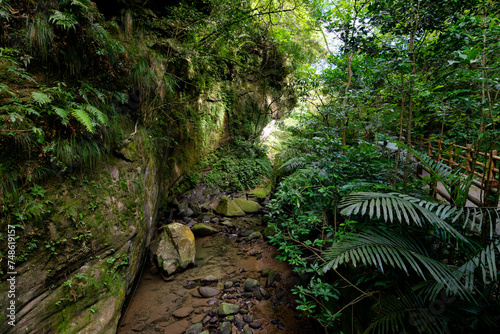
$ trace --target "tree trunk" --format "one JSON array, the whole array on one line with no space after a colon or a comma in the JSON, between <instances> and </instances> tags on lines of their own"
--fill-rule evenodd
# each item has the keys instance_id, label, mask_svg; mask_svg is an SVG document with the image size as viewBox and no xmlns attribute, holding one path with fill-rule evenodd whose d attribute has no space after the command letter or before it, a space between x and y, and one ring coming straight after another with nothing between
<instances>
[{"instance_id":1,"label":"tree trunk","mask_svg":"<svg viewBox=\"0 0 500 334\"><path fill-rule=\"evenodd\" d=\"M352 50L348 56L348 81L345 90L343 105L344 116L343 125L342 143L343 149L343 155L346 155L346 140L349 117L347 110L347 95L352 79L352 70L351 66L353 54Z\"/></svg>"},{"instance_id":2,"label":"tree trunk","mask_svg":"<svg viewBox=\"0 0 500 334\"><path fill-rule=\"evenodd\" d=\"M416 68L415 45L415 41L417 30L419 23L419 14L420 0L417 0L417 5L416 12L412 16L410 24L411 24L411 32L410 39L409 54L411 62L411 74L409 84L408 114L407 127L407 143L408 147L412 148L412 122L414 102L413 97L413 91L415 83ZM403 183L403 189L406 190L408 181L409 170L409 166L411 161L411 156L410 152L407 152L405 169Z\"/></svg>"}]
</instances>

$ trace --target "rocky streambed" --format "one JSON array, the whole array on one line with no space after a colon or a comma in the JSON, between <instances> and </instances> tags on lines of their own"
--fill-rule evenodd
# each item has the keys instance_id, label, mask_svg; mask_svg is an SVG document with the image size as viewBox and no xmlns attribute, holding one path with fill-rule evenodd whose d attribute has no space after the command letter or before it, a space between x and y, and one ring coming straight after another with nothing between
<instances>
[{"instance_id":1,"label":"rocky streambed","mask_svg":"<svg viewBox=\"0 0 500 334\"><path fill-rule=\"evenodd\" d=\"M208 214L202 214L195 218L184 217L182 224L191 225L202 222L218 231L213 235L196 237L195 264L182 271L167 276L154 266L144 269L139 283L122 317L118 330L118 334L145 333L161 333L170 334L193 333L316 333L307 317L299 317L291 288L300 281L293 273L289 266L275 259L276 250L263 240L262 233L264 228L261 223L261 216L256 213L231 218Z\"/></svg>"}]
</instances>

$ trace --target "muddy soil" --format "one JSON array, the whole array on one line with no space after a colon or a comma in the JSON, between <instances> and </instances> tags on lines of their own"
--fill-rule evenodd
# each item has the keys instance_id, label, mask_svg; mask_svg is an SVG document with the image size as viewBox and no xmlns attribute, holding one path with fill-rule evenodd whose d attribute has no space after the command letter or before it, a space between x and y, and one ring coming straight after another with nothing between
<instances>
[{"instance_id":1,"label":"muddy soil","mask_svg":"<svg viewBox=\"0 0 500 334\"><path fill-rule=\"evenodd\" d=\"M137 288L121 320L118 334L149 333L180 334L185 333L229 333L298 333L305 334L318 332L307 318L299 316L291 289L299 281L287 264L281 263L275 258L276 249L263 241L262 237L250 241L247 237L251 231L259 231L263 229L260 225L259 215L231 219L232 226L223 226L217 223L210 223L224 232L196 239L196 265L169 277L164 277L147 269L143 273ZM219 307L223 302L238 305L240 309L236 314L226 316L220 315ZM254 292L250 292L245 283L249 279L257 280L261 285ZM208 290L216 295L206 298L201 295L200 287L210 287L218 290Z\"/></svg>"}]
</instances>

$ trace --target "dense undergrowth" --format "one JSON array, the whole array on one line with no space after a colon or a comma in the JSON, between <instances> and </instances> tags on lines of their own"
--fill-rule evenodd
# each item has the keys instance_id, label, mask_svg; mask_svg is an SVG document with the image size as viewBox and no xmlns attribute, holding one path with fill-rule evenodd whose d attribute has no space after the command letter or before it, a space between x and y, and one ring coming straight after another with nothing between
<instances>
[{"instance_id":1,"label":"dense undergrowth","mask_svg":"<svg viewBox=\"0 0 500 334\"><path fill-rule=\"evenodd\" d=\"M229 191L239 191L252 189L261 184L263 179L270 177L272 167L265 151L254 142L249 141L242 138L236 138L232 143L206 156L201 158L196 167L197 171L189 176L189 180L195 185L198 181L209 187Z\"/></svg>"},{"instance_id":2,"label":"dense undergrowth","mask_svg":"<svg viewBox=\"0 0 500 334\"><path fill-rule=\"evenodd\" d=\"M319 321L329 333L353 333L359 331L379 333L494 333L499 312L495 251L499 251L497 243L480 246L480 235L466 228L468 218L451 206L437 203L428 194L420 180L413 178L405 191L401 188L403 174L397 174L394 182L394 158L372 143L351 140L344 156L337 128L324 126L320 115L302 113L296 126L288 128L287 141L280 143L285 150L276 157L273 173L276 185L267 216L269 241L280 249L279 259L291 263L303 282L292 291L297 295L298 308Z\"/></svg>"}]
</instances>

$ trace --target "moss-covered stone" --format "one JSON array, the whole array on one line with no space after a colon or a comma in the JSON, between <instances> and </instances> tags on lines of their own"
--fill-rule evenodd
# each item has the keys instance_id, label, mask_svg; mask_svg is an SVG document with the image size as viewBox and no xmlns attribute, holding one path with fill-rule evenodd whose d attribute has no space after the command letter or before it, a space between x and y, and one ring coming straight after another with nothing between
<instances>
[{"instance_id":1,"label":"moss-covered stone","mask_svg":"<svg viewBox=\"0 0 500 334\"><path fill-rule=\"evenodd\" d=\"M246 213L254 213L258 212L261 208L261 206L257 203L253 201L239 198L238 198L234 200L237 205Z\"/></svg>"},{"instance_id":2,"label":"moss-covered stone","mask_svg":"<svg viewBox=\"0 0 500 334\"><path fill-rule=\"evenodd\" d=\"M208 236L217 233L218 231L217 229L209 225L201 223L197 223L199 224L195 224L191 229L194 235L198 237L198 236L201 237Z\"/></svg>"},{"instance_id":3,"label":"moss-covered stone","mask_svg":"<svg viewBox=\"0 0 500 334\"><path fill-rule=\"evenodd\" d=\"M256 198L261 199L265 199L267 195L264 187L257 187L252 193Z\"/></svg>"},{"instance_id":4,"label":"moss-covered stone","mask_svg":"<svg viewBox=\"0 0 500 334\"><path fill-rule=\"evenodd\" d=\"M235 304L227 303L221 303L218 309L218 315L221 317L223 317L231 315L236 314L239 312L240 308L240 306Z\"/></svg>"},{"instance_id":5,"label":"moss-covered stone","mask_svg":"<svg viewBox=\"0 0 500 334\"><path fill-rule=\"evenodd\" d=\"M230 199L226 197L222 197L216 209L216 212L223 215L230 217L234 217L243 216L245 215L245 213L236 203L233 199Z\"/></svg>"},{"instance_id":6,"label":"moss-covered stone","mask_svg":"<svg viewBox=\"0 0 500 334\"><path fill-rule=\"evenodd\" d=\"M171 223L165 228L151 244L151 251L156 256L158 264L169 276L181 268L185 268L190 264L194 263L195 257L195 249L194 236L189 227L178 223Z\"/></svg>"},{"instance_id":7,"label":"moss-covered stone","mask_svg":"<svg viewBox=\"0 0 500 334\"><path fill-rule=\"evenodd\" d=\"M262 237L262 234L259 232L255 232L251 233L248 237L247 236L248 240L258 239Z\"/></svg>"}]
</instances>

